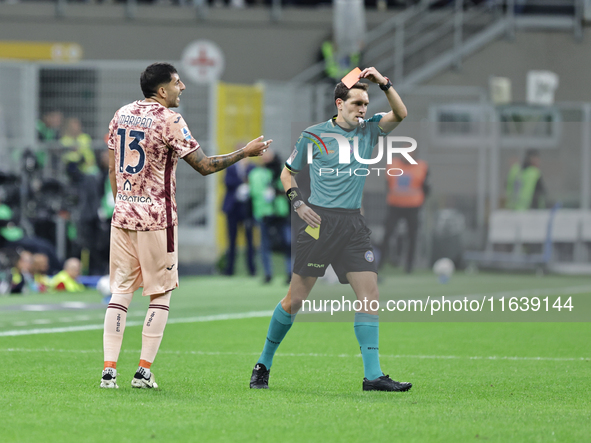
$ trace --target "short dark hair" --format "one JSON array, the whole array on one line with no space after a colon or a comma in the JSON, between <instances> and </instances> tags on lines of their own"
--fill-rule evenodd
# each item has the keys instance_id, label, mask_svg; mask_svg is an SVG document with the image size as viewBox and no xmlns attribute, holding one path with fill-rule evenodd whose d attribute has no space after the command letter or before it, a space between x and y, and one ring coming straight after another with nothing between
<instances>
[{"instance_id":1,"label":"short dark hair","mask_svg":"<svg viewBox=\"0 0 591 443\"><path fill-rule=\"evenodd\" d=\"M142 73L140 77L140 85L145 98L149 98L157 94L157 90L159 85L171 82L172 78L172 74L178 73L175 67L168 63L164 63L160 62L149 65Z\"/></svg>"},{"instance_id":2,"label":"short dark hair","mask_svg":"<svg viewBox=\"0 0 591 443\"><path fill-rule=\"evenodd\" d=\"M359 89L367 91L369 85L366 83L358 82L354 84L351 88L348 88L343 82L339 82L336 86L334 92L334 101L336 107L336 100L340 98L344 101L348 100L350 89Z\"/></svg>"}]
</instances>

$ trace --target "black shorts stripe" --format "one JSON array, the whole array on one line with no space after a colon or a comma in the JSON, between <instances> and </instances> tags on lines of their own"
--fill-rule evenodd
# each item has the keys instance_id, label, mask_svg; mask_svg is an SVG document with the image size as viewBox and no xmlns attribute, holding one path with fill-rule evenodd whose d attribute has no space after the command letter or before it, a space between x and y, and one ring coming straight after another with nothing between
<instances>
[{"instance_id":1,"label":"black shorts stripe","mask_svg":"<svg viewBox=\"0 0 591 443\"><path fill-rule=\"evenodd\" d=\"M175 251L174 246L175 246L174 231L174 226L170 226L172 227L167 227L166 231L167 237L167 252L170 253Z\"/></svg>"}]
</instances>

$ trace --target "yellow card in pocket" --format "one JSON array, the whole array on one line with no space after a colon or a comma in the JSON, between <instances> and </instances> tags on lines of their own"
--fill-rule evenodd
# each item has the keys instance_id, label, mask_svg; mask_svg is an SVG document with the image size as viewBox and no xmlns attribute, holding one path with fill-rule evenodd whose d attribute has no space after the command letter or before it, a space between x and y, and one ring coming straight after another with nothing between
<instances>
[{"instance_id":1,"label":"yellow card in pocket","mask_svg":"<svg viewBox=\"0 0 591 443\"><path fill-rule=\"evenodd\" d=\"M309 224L305 230L306 234L307 233L316 240L320 239L319 238L319 232L320 226L315 227L317 228L312 228Z\"/></svg>"}]
</instances>

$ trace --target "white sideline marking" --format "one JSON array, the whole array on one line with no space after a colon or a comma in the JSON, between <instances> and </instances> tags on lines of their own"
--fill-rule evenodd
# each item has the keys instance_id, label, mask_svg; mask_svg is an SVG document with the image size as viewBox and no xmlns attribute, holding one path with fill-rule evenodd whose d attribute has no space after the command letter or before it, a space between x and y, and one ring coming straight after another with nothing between
<instances>
[{"instance_id":1,"label":"white sideline marking","mask_svg":"<svg viewBox=\"0 0 591 443\"><path fill-rule=\"evenodd\" d=\"M45 324L60 323L70 323L83 321L96 320L104 320L104 311L101 314L93 316L85 315L81 315L73 317L61 317L57 319L31 320L30 322L24 321L17 321L12 323L13 326L22 327L33 325ZM127 318L136 317L145 317L146 313L139 311L134 311L132 312L128 312Z\"/></svg>"},{"instance_id":2,"label":"white sideline marking","mask_svg":"<svg viewBox=\"0 0 591 443\"><path fill-rule=\"evenodd\" d=\"M64 308L75 309L84 309L88 304L84 302L66 302L62 303L62 305Z\"/></svg>"},{"instance_id":3,"label":"white sideline marking","mask_svg":"<svg viewBox=\"0 0 591 443\"><path fill-rule=\"evenodd\" d=\"M168 320L167 324L180 323L187 323L204 322L228 320L253 318L264 317L270 317L274 311L252 311L252 312L203 316L190 317L186 318L173 318ZM72 332L94 330L103 329L104 325L100 324L82 325L65 327L43 328L24 330L12 330L0 332L0 337L9 336L17 336L68 332ZM126 326L138 326L143 324L143 321L130 321L126 322Z\"/></svg>"},{"instance_id":4,"label":"white sideline marking","mask_svg":"<svg viewBox=\"0 0 591 443\"><path fill-rule=\"evenodd\" d=\"M39 312L47 310L46 306L44 305L37 305L31 304L33 305L27 305L23 306L22 310L27 311L32 311Z\"/></svg>"},{"instance_id":5,"label":"white sideline marking","mask_svg":"<svg viewBox=\"0 0 591 443\"><path fill-rule=\"evenodd\" d=\"M566 357L530 357L508 356L464 356L416 355L388 355L380 354L380 358L401 359L434 359L449 360L453 359L460 360L484 360L527 361L550 361L557 362L580 361L587 361L591 359L590 357L574 357L570 358ZM261 354L257 352L248 353L232 352L185 351L159 350L159 354L188 355L219 356L257 356ZM82 354L103 353L103 349L85 350L76 350L45 348L36 349L14 348L0 349L0 352L25 352L32 353L41 352L64 353L78 353ZM309 357L332 358L360 358L361 354L333 354L311 353L277 353L276 356L289 357ZM139 354L141 350L133 350L125 349L121 352Z\"/></svg>"}]
</instances>

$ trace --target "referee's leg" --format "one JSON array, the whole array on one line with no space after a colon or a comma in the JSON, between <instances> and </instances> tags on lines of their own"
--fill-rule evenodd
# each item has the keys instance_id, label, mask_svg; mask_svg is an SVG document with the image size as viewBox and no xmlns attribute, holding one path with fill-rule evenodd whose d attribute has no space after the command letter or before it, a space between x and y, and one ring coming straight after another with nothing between
<instances>
[{"instance_id":1,"label":"referee's leg","mask_svg":"<svg viewBox=\"0 0 591 443\"><path fill-rule=\"evenodd\" d=\"M379 359L379 302L379 292L377 282L377 273L370 271L350 272L345 275L352 286L358 300L362 301L363 309L355 313L354 331L360 347L364 368L363 391L370 391L375 390L382 391L407 391L412 387L412 383L397 382L384 375L381 369Z\"/></svg>"},{"instance_id":2,"label":"referee's leg","mask_svg":"<svg viewBox=\"0 0 591 443\"><path fill-rule=\"evenodd\" d=\"M317 280L317 277L303 276L294 273L286 296L280 302L282 308L288 313L295 316L301 308L303 301L307 299L313 287Z\"/></svg>"},{"instance_id":3,"label":"referee's leg","mask_svg":"<svg viewBox=\"0 0 591 443\"><path fill-rule=\"evenodd\" d=\"M377 273L369 271L361 272L348 272L346 275L356 295L357 299L361 301L364 308L356 313L354 326L355 334L359 343L363 361L365 378L372 380L379 378L383 375L380 365L379 358L379 331L378 314L379 310L371 310L372 302L374 309L379 297L379 292L377 284Z\"/></svg>"},{"instance_id":4,"label":"referee's leg","mask_svg":"<svg viewBox=\"0 0 591 443\"><path fill-rule=\"evenodd\" d=\"M274 311L271 319L264 347L262 353L254 367L250 382L250 387L256 389L267 389L270 369L272 364L273 358L279 346L292 325L293 319L301 307L303 302L309 295L318 277L302 276L294 273L290 285L287 295L279 302Z\"/></svg>"}]
</instances>

